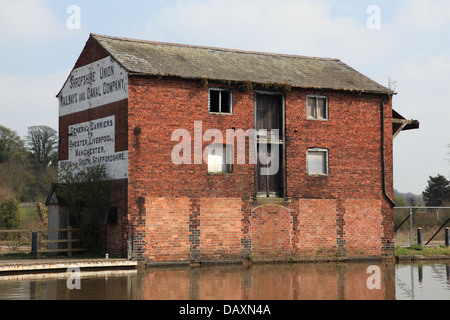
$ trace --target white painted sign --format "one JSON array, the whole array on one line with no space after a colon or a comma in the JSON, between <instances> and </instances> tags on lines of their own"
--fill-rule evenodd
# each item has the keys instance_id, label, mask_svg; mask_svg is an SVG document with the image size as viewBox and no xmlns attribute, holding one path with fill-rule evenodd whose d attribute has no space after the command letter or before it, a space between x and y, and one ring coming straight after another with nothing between
<instances>
[{"instance_id":1,"label":"white painted sign","mask_svg":"<svg viewBox=\"0 0 450 320\"><path fill-rule=\"evenodd\" d=\"M67 80L58 96L59 108L59 116L62 116L93 108L128 98L128 76L126 70L119 65L112 57L107 57L87 65L73 70Z\"/></svg>"},{"instance_id":2,"label":"white painted sign","mask_svg":"<svg viewBox=\"0 0 450 320\"><path fill-rule=\"evenodd\" d=\"M123 179L128 177L128 151L115 152L115 115L103 118L85 122L69 126L68 131L68 160L64 161L60 161L60 166L67 163L71 163L81 169L85 167L102 164L106 165L106 171L108 175L115 179Z\"/></svg>"}]
</instances>

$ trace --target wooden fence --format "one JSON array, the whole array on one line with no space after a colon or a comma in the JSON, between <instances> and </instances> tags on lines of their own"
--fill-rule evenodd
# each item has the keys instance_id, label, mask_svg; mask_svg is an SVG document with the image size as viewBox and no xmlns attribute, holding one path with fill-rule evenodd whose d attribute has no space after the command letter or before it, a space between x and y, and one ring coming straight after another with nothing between
<instances>
[{"instance_id":1,"label":"wooden fence","mask_svg":"<svg viewBox=\"0 0 450 320\"><path fill-rule=\"evenodd\" d=\"M87 251L87 248L76 248L72 245L81 241L79 239L74 237L74 235L79 229L74 228L70 227L59 229L46 229L36 230L22 229L0 230L0 255L5 254L31 253L32 249L33 233L36 232L37 240L37 253L49 253L66 252L70 257L73 252ZM48 240L48 232L58 232L58 239L54 240ZM59 244L57 249L49 249L48 245L53 243ZM66 244L63 249L58 247L60 243ZM61 239L60 236L64 233L67 235L65 239Z\"/></svg>"}]
</instances>

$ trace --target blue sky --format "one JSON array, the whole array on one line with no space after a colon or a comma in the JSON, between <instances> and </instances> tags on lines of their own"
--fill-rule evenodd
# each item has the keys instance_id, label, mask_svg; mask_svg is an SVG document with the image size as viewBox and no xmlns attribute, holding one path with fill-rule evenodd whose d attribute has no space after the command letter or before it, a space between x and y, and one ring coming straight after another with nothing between
<instances>
[{"instance_id":1,"label":"blue sky","mask_svg":"<svg viewBox=\"0 0 450 320\"><path fill-rule=\"evenodd\" d=\"M394 97L394 108L406 117L420 120L422 129L399 134L394 143L394 185L398 191L420 193L425 189L429 175L443 174L449 178L450 164L447 160L450 141L450 106L445 97L450 85L450 1L446 0L369 0L187 0L157 0L153 1L133 0L88 1L84 0L0 0L0 124L12 129L24 138L28 126L44 124L57 129L58 115L56 95L72 68L91 32L101 34L151 40L324 57L338 58L379 83L387 86L389 77L396 82L398 95ZM66 11L72 4L80 8L80 29L69 29L66 24L72 13ZM379 28L369 29L367 23L373 16L373 11L367 11L372 5L378 8Z\"/></svg>"}]
</instances>

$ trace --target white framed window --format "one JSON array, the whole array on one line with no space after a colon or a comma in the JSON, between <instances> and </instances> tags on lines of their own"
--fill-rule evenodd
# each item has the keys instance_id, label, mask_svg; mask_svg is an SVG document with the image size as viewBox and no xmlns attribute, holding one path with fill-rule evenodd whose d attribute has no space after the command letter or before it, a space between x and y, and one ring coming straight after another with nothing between
<instances>
[{"instance_id":1,"label":"white framed window","mask_svg":"<svg viewBox=\"0 0 450 320\"><path fill-rule=\"evenodd\" d=\"M329 175L328 160L328 150L321 148L307 148L307 175Z\"/></svg>"},{"instance_id":2,"label":"white framed window","mask_svg":"<svg viewBox=\"0 0 450 320\"><path fill-rule=\"evenodd\" d=\"M208 109L209 113L214 114L232 114L232 91L228 89L218 88L209 88L208 93Z\"/></svg>"},{"instance_id":3,"label":"white framed window","mask_svg":"<svg viewBox=\"0 0 450 320\"><path fill-rule=\"evenodd\" d=\"M326 96L314 95L308 95L307 98L307 119L318 120L328 120L328 97Z\"/></svg>"},{"instance_id":4,"label":"white framed window","mask_svg":"<svg viewBox=\"0 0 450 320\"><path fill-rule=\"evenodd\" d=\"M233 149L232 145L216 144L212 144L208 146L208 173L233 173Z\"/></svg>"}]
</instances>

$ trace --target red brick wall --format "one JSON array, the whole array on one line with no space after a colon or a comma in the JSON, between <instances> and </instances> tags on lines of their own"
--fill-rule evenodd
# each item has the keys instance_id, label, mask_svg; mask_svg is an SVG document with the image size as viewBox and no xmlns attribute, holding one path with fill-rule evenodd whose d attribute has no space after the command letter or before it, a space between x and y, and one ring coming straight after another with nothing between
<instances>
[{"instance_id":1,"label":"red brick wall","mask_svg":"<svg viewBox=\"0 0 450 320\"><path fill-rule=\"evenodd\" d=\"M158 262L163 261L185 261L189 260L190 247L189 236L189 224L190 202L188 198L181 198L173 197L171 198L154 198L148 199L147 207L145 218L145 246L146 250L145 254L146 260Z\"/></svg>"},{"instance_id":2,"label":"red brick wall","mask_svg":"<svg viewBox=\"0 0 450 320\"><path fill-rule=\"evenodd\" d=\"M301 199L299 205L299 212L298 216L299 224L299 240L297 244L299 255L320 256L333 255L337 253L337 226L336 222L337 218L337 208L336 200Z\"/></svg>"},{"instance_id":3,"label":"red brick wall","mask_svg":"<svg viewBox=\"0 0 450 320\"><path fill-rule=\"evenodd\" d=\"M292 255L293 223L290 209L283 206L272 204L264 204L253 209L250 220L250 231L252 242L252 257L256 260L273 260L286 259L287 257Z\"/></svg>"},{"instance_id":4,"label":"red brick wall","mask_svg":"<svg viewBox=\"0 0 450 320\"><path fill-rule=\"evenodd\" d=\"M362 256L366 255L375 256L381 256L381 239L382 235L381 220L381 202L377 200L347 200L345 203L345 227L346 251L348 256Z\"/></svg>"},{"instance_id":5,"label":"red brick wall","mask_svg":"<svg viewBox=\"0 0 450 320\"><path fill-rule=\"evenodd\" d=\"M382 199L381 140L381 122L380 105L384 98L374 95L314 91L295 89L286 95L286 145L287 191L288 197L345 199L349 198L374 199ZM254 178L253 166L248 164L248 157L245 165L235 165L233 175L207 175L207 164L176 165L171 162L171 150L178 142L171 141L171 135L174 130L181 128L187 129L191 134L193 149L194 143L194 121L202 121L203 133L212 127L221 130L224 137L227 129L233 128L246 130L253 127L253 92L243 93L233 87L233 115L216 115L208 114L208 88L203 86L199 81L186 81L174 79L157 79L132 77L129 81L130 85L129 108L129 123L130 161L141 162L141 166L131 169L137 172L145 167L151 170L151 174L135 175L129 185L144 181L146 185L158 185L158 188L147 188L147 193L162 196L168 194L216 197L220 196L246 198L254 196L253 182ZM306 149L310 147L320 147L329 149L329 169L330 173L329 177L306 176ZM329 121L318 121L306 120L306 94L320 93L329 97ZM391 119L387 114L390 104L386 108L386 154L388 190L392 196L392 141L392 129L388 125ZM142 130L138 138L132 133L136 126ZM211 142L203 141L202 150Z\"/></svg>"},{"instance_id":6,"label":"red brick wall","mask_svg":"<svg viewBox=\"0 0 450 320\"><path fill-rule=\"evenodd\" d=\"M200 260L240 260L242 255L241 240L243 238L242 221L242 213L241 211L242 203L241 199L213 198L202 198L200 201L200 233L199 240Z\"/></svg>"},{"instance_id":7,"label":"red brick wall","mask_svg":"<svg viewBox=\"0 0 450 320\"><path fill-rule=\"evenodd\" d=\"M252 200L254 193L254 169L246 157L246 165L235 165L233 174L212 175L207 173L207 164L174 165L171 160L171 150L179 142L170 140L173 130L185 128L191 133L192 151L194 147L194 121L202 121L202 133L211 128L220 129L225 138L225 130L233 128L246 130L253 127L253 92L243 93L236 87L210 83L214 87L229 87L233 89L233 115L208 115L208 87L195 80L145 78L133 77L129 81L130 86L129 105L129 213L137 215L136 201L140 197L188 197L192 202L190 220L191 260L222 260L226 257L237 257L240 241L242 256L251 254L254 259L341 255L356 256L379 256L392 253L389 244L392 240L392 209L383 194L381 131L381 104L384 98L376 95L317 91L294 89L286 95L286 150L287 194L289 199L280 206L275 204L261 206L260 202ZM306 150L309 146L329 149L329 177L306 176ZM306 121L306 94L320 94L329 96L329 121ZM389 103L385 106L386 152L386 183L388 192L392 197L392 134ZM140 134L136 136L133 130L140 127ZM211 142L203 141L202 150ZM143 231L150 238L150 228ZM239 203L243 207L237 217ZM221 225L224 231L219 233Z\"/></svg>"}]
</instances>

